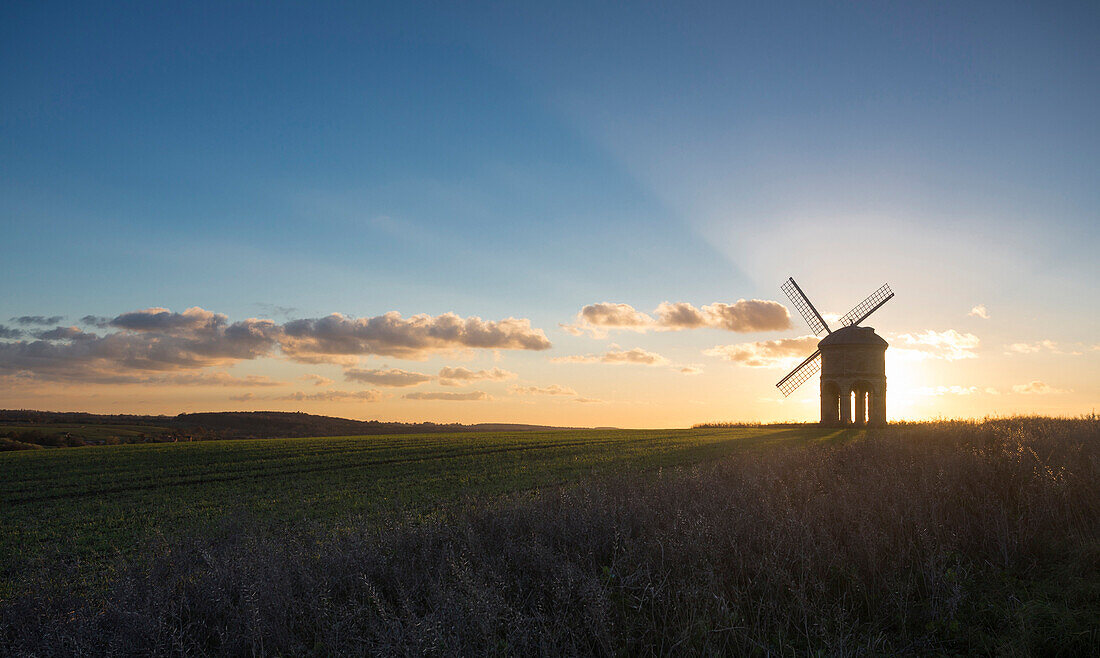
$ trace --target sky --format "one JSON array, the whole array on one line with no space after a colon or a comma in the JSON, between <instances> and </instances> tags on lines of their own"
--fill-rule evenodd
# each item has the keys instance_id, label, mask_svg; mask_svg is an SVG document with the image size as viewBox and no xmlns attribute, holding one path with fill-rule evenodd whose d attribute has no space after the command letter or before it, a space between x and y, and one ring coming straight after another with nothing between
<instances>
[{"instance_id":1,"label":"sky","mask_svg":"<svg viewBox=\"0 0 1100 658\"><path fill-rule=\"evenodd\" d=\"M779 288L792 275L827 319L835 320L887 281L897 295L866 322L886 338L889 419L1091 413L1100 401L1100 325L1097 254L1100 214L1100 7L1095 2L542 3L94 3L8 2L0 11L0 408L147 413L269 409L391 421L510 422L579 426L676 427L711 421L815 421L818 411L816 378L785 399L774 384L814 350L816 339Z\"/></svg>"}]
</instances>

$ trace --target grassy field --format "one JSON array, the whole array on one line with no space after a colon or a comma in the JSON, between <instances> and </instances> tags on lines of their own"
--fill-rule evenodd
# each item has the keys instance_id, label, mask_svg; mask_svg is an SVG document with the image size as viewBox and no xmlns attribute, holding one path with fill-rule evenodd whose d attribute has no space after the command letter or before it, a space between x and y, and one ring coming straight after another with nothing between
<instances>
[{"instance_id":1,"label":"grassy field","mask_svg":"<svg viewBox=\"0 0 1100 658\"><path fill-rule=\"evenodd\" d=\"M1019 418L903 424L858 433L785 428L610 431L280 440L51 450L2 455L4 541L13 564L8 592L0 595L0 655L1014 655L1100 655L1100 419ZM87 583L87 565L116 564Z\"/></svg>"},{"instance_id":2,"label":"grassy field","mask_svg":"<svg viewBox=\"0 0 1100 658\"><path fill-rule=\"evenodd\" d=\"M259 518L292 522L305 519L324 521L396 508L429 511L467 496L490 496L540 487L623 469L644 469L710 460L737 450L844 440L856 434L808 427L801 429L729 429L638 431L609 430L272 439L91 447L0 453L0 567L48 552L58 552L94 564L108 564L133 552L152 537L195 533L229 515L242 511Z\"/></svg>"},{"instance_id":3,"label":"grassy field","mask_svg":"<svg viewBox=\"0 0 1100 658\"><path fill-rule=\"evenodd\" d=\"M94 440L103 440L113 438L125 439L146 436L151 437L163 435L169 432L169 428L149 425L131 425L113 424L109 425L68 423L36 424L0 422L0 432L10 431L19 432L36 432L47 435L63 435L68 433L75 434Z\"/></svg>"}]
</instances>

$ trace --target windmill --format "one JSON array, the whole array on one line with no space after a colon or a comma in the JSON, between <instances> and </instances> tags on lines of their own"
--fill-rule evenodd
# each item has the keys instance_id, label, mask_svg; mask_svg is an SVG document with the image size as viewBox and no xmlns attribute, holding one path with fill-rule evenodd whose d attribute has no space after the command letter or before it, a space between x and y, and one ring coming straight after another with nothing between
<instances>
[{"instance_id":1,"label":"windmill","mask_svg":"<svg viewBox=\"0 0 1100 658\"><path fill-rule=\"evenodd\" d=\"M818 349L775 385L786 397L820 371L821 424L830 426L863 425L881 426L886 423L885 393L886 389L885 354L888 344L869 327L858 326L895 295L887 283L839 319L842 327L833 332L793 278L789 278L781 287L816 335L827 334L818 344Z\"/></svg>"}]
</instances>

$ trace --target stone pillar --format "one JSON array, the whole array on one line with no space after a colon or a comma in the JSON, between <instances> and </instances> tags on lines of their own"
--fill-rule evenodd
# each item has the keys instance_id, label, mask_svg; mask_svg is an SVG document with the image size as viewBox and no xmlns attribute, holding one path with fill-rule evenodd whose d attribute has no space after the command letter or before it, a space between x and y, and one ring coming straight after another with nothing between
<instances>
[{"instance_id":1,"label":"stone pillar","mask_svg":"<svg viewBox=\"0 0 1100 658\"><path fill-rule=\"evenodd\" d=\"M838 407L839 400L835 391L839 389L835 382L825 381L820 384L820 422L824 425L834 425L839 422Z\"/></svg>"},{"instance_id":2,"label":"stone pillar","mask_svg":"<svg viewBox=\"0 0 1100 658\"><path fill-rule=\"evenodd\" d=\"M852 421L851 393L851 389L848 385L841 387L840 402L840 425L845 426L850 425Z\"/></svg>"},{"instance_id":3,"label":"stone pillar","mask_svg":"<svg viewBox=\"0 0 1100 658\"><path fill-rule=\"evenodd\" d=\"M858 426L862 426L865 424L866 412L866 390L861 386L854 388L855 394L855 420L854 424Z\"/></svg>"},{"instance_id":4,"label":"stone pillar","mask_svg":"<svg viewBox=\"0 0 1100 658\"><path fill-rule=\"evenodd\" d=\"M871 404L869 417L872 425L881 427L886 425L886 384L884 380L875 386L871 395Z\"/></svg>"}]
</instances>

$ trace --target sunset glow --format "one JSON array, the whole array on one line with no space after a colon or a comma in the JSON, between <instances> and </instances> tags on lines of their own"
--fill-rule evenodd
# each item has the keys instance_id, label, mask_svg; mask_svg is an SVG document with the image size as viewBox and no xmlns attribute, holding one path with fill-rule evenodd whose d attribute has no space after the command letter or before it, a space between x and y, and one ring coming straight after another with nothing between
<instances>
[{"instance_id":1,"label":"sunset glow","mask_svg":"<svg viewBox=\"0 0 1100 658\"><path fill-rule=\"evenodd\" d=\"M463 8L227 8L214 28L204 8L146 7L136 14L112 5L54 10L45 4L5 9L0 252L0 408L153 414L224 410L285 410L383 421L504 422L578 426L671 427L706 421L814 421L818 416L816 377L786 399L774 384L815 349L817 340L778 288L793 275L831 322L887 281L897 296L866 322L886 339L889 419L1090 413L1100 400L1100 272L1098 268L1100 101L1095 14L972 5L849 6L825 17L816 8L712 8L671 27L659 10L602 11L577 24L549 5Z\"/></svg>"}]
</instances>

